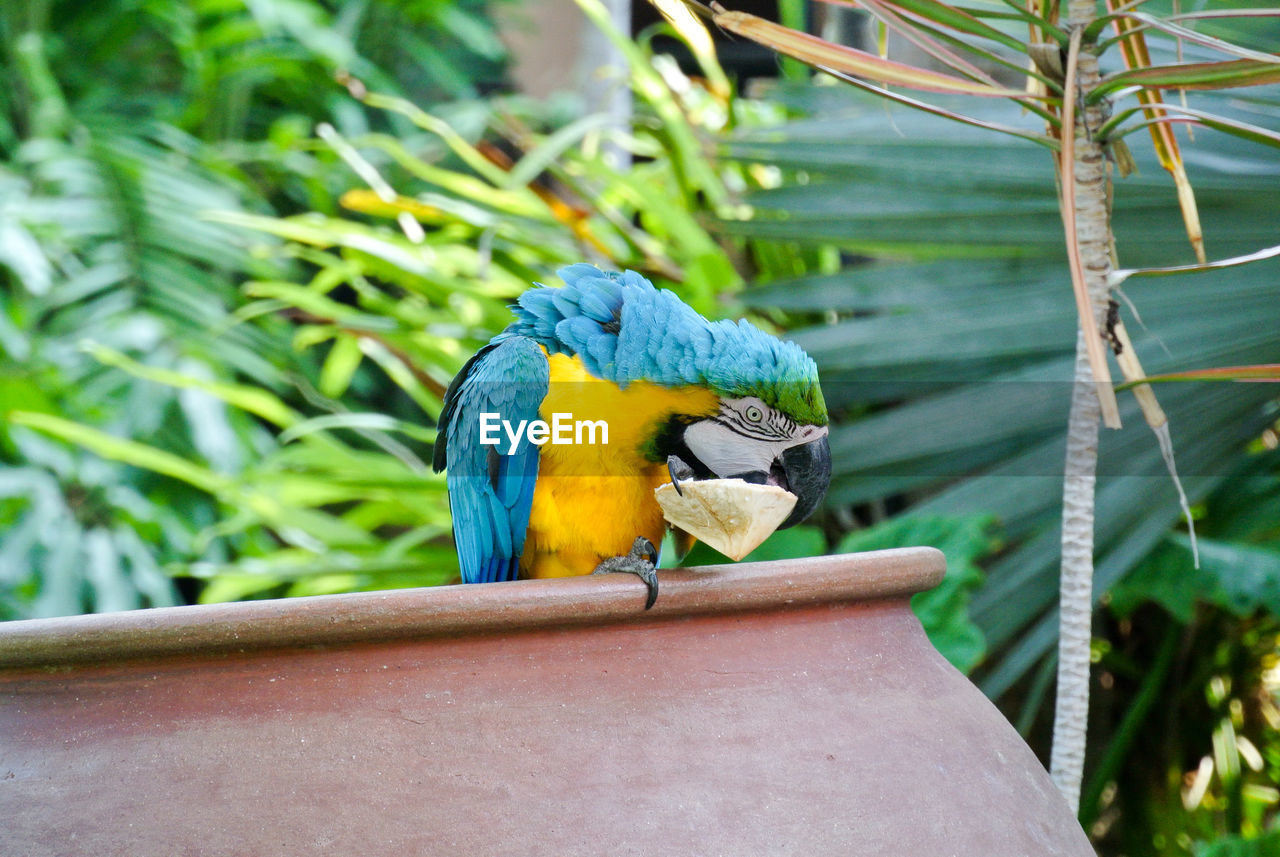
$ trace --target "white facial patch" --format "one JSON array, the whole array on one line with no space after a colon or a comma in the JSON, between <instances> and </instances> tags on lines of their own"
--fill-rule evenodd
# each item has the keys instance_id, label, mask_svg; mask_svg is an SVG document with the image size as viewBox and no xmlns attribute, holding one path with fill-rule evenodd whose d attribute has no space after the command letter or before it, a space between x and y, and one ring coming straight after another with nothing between
<instances>
[{"instance_id":1,"label":"white facial patch","mask_svg":"<svg viewBox=\"0 0 1280 857\"><path fill-rule=\"evenodd\" d=\"M717 476L722 477L749 472L769 472L773 463L786 449L820 439L828 434L828 426L798 425L755 398L723 400L720 415L689 425L684 432L684 440L691 453Z\"/></svg>"}]
</instances>

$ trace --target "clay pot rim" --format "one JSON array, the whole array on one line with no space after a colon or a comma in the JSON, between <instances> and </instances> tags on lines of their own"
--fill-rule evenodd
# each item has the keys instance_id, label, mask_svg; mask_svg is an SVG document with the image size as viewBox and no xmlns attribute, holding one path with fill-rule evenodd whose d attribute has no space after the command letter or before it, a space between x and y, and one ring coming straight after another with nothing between
<instances>
[{"instance_id":1,"label":"clay pot rim","mask_svg":"<svg viewBox=\"0 0 1280 857\"><path fill-rule=\"evenodd\" d=\"M945 575L945 557L935 548L915 547L841 555L659 571L661 597L650 611L643 610L646 591L642 582L630 575L618 574L490 584L460 585L167 608L0 623L0 668L58 667L97 662L379 642L389 640L485 634L614 622L633 623L690 616L904 598L937 585Z\"/></svg>"}]
</instances>

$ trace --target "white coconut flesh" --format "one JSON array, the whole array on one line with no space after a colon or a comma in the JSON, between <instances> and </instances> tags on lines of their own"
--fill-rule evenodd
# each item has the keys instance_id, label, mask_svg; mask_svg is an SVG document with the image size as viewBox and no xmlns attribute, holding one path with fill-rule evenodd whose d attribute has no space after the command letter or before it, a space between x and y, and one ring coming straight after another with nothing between
<instances>
[{"instance_id":1,"label":"white coconut flesh","mask_svg":"<svg viewBox=\"0 0 1280 857\"><path fill-rule=\"evenodd\" d=\"M790 514L797 500L795 495L777 486L748 483L740 479L714 479L698 481L681 481L679 493L670 482L657 487L655 496L667 521L736 561L743 558L763 542Z\"/></svg>"}]
</instances>

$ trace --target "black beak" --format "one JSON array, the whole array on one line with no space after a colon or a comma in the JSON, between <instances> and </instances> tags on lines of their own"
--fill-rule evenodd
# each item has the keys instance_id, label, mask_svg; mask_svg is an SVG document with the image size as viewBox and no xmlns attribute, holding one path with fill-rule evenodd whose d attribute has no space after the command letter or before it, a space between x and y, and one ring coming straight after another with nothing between
<instances>
[{"instance_id":1,"label":"black beak","mask_svg":"<svg viewBox=\"0 0 1280 857\"><path fill-rule=\"evenodd\" d=\"M787 519L780 525L779 529L790 527L806 519L820 504L830 483L831 473L831 457L828 438L824 436L808 443L786 449L780 457L780 465L786 483L785 487L797 497L796 505Z\"/></svg>"}]
</instances>

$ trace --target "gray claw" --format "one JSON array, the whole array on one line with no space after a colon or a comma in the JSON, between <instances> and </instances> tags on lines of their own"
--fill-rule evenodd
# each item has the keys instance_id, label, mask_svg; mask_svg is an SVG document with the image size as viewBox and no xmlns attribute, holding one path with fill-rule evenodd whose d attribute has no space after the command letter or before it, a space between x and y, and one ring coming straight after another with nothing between
<instances>
[{"instance_id":1,"label":"gray claw","mask_svg":"<svg viewBox=\"0 0 1280 857\"><path fill-rule=\"evenodd\" d=\"M652 542L643 536L639 536L635 540L628 555L610 557L600 562L592 573L596 574L622 572L635 574L643 580L648 588L648 595L645 606L646 610L650 609L656 601L658 594L658 580L656 574L657 551Z\"/></svg>"},{"instance_id":2,"label":"gray claw","mask_svg":"<svg viewBox=\"0 0 1280 857\"><path fill-rule=\"evenodd\" d=\"M695 474L693 470L690 466L677 456L670 455L667 461L668 471L673 485L679 495L683 496L683 492L680 486L680 480L689 480L694 478Z\"/></svg>"}]
</instances>

